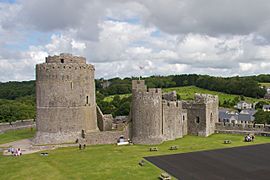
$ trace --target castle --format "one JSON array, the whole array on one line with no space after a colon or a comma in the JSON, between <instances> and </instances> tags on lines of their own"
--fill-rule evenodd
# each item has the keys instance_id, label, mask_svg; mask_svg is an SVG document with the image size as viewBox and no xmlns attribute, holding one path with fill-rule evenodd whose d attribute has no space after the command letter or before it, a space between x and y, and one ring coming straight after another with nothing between
<instances>
[{"instance_id":1,"label":"castle","mask_svg":"<svg viewBox=\"0 0 270 180\"><path fill-rule=\"evenodd\" d=\"M132 130L132 142L139 144L158 144L164 141L180 138L187 134L203 136L209 136L215 132L215 125L218 121L218 97L216 96L204 94L195 94L195 101L180 101L175 97L162 95L162 90L159 88L147 88L144 83L144 80L132 80L132 106L131 110Z\"/></svg>"},{"instance_id":2,"label":"castle","mask_svg":"<svg viewBox=\"0 0 270 180\"><path fill-rule=\"evenodd\" d=\"M72 142L83 136L89 144L108 144L115 143L121 134L130 138L136 144L158 144L164 141L183 137L188 134L203 136L208 136L215 132L215 125L218 121L218 96L202 94L195 94L195 101L180 101L173 95L163 95L160 88L147 88L143 80L132 80L132 104L129 119L123 131L111 131L112 115L103 115L98 106L97 108L95 95L94 66L90 64L86 64L86 59L68 54L61 54L58 56L50 56L46 58L46 62L41 64L36 64L36 87L37 115L36 120L37 132L33 142L37 144L54 144Z\"/></svg>"}]
</instances>

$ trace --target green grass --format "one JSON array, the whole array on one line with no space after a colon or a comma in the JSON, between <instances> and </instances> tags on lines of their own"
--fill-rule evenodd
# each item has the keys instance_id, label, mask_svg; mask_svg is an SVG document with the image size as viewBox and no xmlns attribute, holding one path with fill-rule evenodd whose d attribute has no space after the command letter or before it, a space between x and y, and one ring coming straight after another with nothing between
<instances>
[{"instance_id":1,"label":"green grass","mask_svg":"<svg viewBox=\"0 0 270 180\"><path fill-rule=\"evenodd\" d=\"M106 97L105 96L104 101L111 102L113 99L115 95L111 95ZM132 94L121 94L119 95L121 99L127 97L128 97Z\"/></svg>"},{"instance_id":2,"label":"green grass","mask_svg":"<svg viewBox=\"0 0 270 180\"><path fill-rule=\"evenodd\" d=\"M239 95L228 94L220 92L207 90L193 86L184 86L184 87L166 88L163 89L163 92L167 92L176 91L180 96L182 100L190 100L194 99L195 92L196 93L200 93L207 94L218 95L219 97L220 102L223 104L224 100L229 101L227 100L233 101L235 97L239 97ZM260 101L270 102L264 99L259 99L247 97L245 97L245 101L252 103ZM104 98L105 101L110 102L114 99L112 98L116 95L112 95ZM121 98L130 96L130 94L122 94L124 95L119 95L120 97Z\"/></svg>"},{"instance_id":3,"label":"green grass","mask_svg":"<svg viewBox=\"0 0 270 180\"><path fill-rule=\"evenodd\" d=\"M60 149L49 151L49 156L45 157L40 156L39 153L32 154L19 157L8 157L0 156L0 179L92 179L141 179L156 179L162 171L150 163L146 163L146 166L141 167L137 164L144 156L152 156L164 154L180 153L213 149L223 148L264 143L270 143L270 137L256 137L255 142L247 143L243 142L243 135L216 134L206 138L194 136L185 136L184 138L173 141L169 141L157 146L160 150L156 152L149 152L149 146L140 145L126 146L119 147L115 145L97 145L89 146L84 150L79 151L77 147L60 148ZM173 145L178 145L180 149L173 151L169 151L168 148ZM233 144L223 144L223 139L230 139Z\"/></svg>"},{"instance_id":4,"label":"green grass","mask_svg":"<svg viewBox=\"0 0 270 180\"><path fill-rule=\"evenodd\" d=\"M270 83L259 83L261 86L270 87Z\"/></svg>"},{"instance_id":5,"label":"green grass","mask_svg":"<svg viewBox=\"0 0 270 180\"><path fill-rule=\"evenodd\" d=\"M230 100L233 101L235 97L238 97L238 95L235 95L223 93L215 91L212 91L200 88L193 86L185 86L185 87L167 88L162 91L166 92L175 91L180 95L181 99L185 100L189 100L194 99L194 94L197 93L210 94L214 95L218 95L219 97L220 102L223 103L225 99L226 101ZM260 100L261 101L267 101L263 99L249 98L251 97L245 97L245 101L252 103L256 102Z\"/></svg>"},{"instance_id":6,"label":"green grass","mask_svg":"<svg viewBox=\"0 0 270 180\"><path fill-rule=\"evenodd\" d=\"M34 136L35 132L35 129L34 129L26 128L28 129L15 130L11 130L6 132L2 134L0 134L0 147L1 145L1 144L10 143L8 142L16 141L22 139L30 138Z\"/></svg>"}]
</instances>

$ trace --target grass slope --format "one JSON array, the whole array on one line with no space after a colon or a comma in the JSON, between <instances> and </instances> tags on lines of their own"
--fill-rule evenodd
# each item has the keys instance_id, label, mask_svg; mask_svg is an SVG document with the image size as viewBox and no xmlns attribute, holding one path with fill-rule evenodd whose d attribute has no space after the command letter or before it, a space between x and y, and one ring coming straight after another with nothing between
<instances>
[{"instance_id":1,"label":"grass slope","mask_svg":"<svg viewBox=\"0 0 270 180\"><path fill-rule=\"evenodd\" d=\"M1 144L10 143L8 142L16 141L22 139L30 138L34 136L35 132L35 129L34 129L26 128L28 129L15 130L11 130L6 132L2 134L0 134L0 147L1 145Z\"/></svg>"},{"instance_id":2,"label":"grass slope","mask_svg":"<svg viewBox=\"0 0 270 180\"><path fill-rule=\"evenodd\" d=\"M194 94L197 93L209 94L218 95L221 102L222 103L223 103L225 99L226 101L230 100L233 101L235 97L238 97L239 95L228 94L220 92L207 90L205 89L200 88L193 86L185 86L185 87L167 88L162 91L166 92L175 91L180 95L181 99L185 100L194 99ZM245 101L250 102L255 102L260 100L265 101L264 99L259 99L247 97L245 97Z\"/></svg>"},{"instance_id":3,"label":"grass slope","mask_svg":"<svg viewBox=\"0 0 270 180\"><path fill-rule=\"evenodd\" d=\"M270 87L270 83L258 83L262 86L264 86L268 88Z\"/></svg>"},{"instance_id":4,"label":"grass slope","mask_svg":"<svg viewBox=\"0 0 270 180\"><path fill-rule=\"evenodd\" d=\"M156 179L162 171L148 162L145 167L139 167L138 162L144 157L165 154L189 152L238 146L262 143L270 143L270 137L256 137L255 142L249 143L243 142L243 136L239 135L234 135L216 134L206 138L194 136L185 136L184 138L173 141L169 141L157 146L160 150L157 152L149 152L149 146L140 145L126 146L119 147L115 145L99 145L89 146L84 150L79 150L75 147L62 148L57 150L49 151L49 156L45 157L40 156L39 153L20 156L22 157L8 157L0 156L0 179L81 179L141 179ZM179 149L175 151L169 151L168 148L173 145L178 145ZM228 139L232 140L232 144L223 144L223 139Z\"/></svg>"},{"instance_id":5,"label":"grass slope","mask_svg":"<svg viewBox=\"0 0 270 180\"><path fill-rule=\"evenodd\" d=\"M221 103L223 103L225 99L227 102L228 100L233 101L235 97L239 97L239 95L228 94L220 92L207 90L205 89L199 88L195 86L184 86L184 87L166 88L163 89L163 92L167 92L176 91L180 96L182 100L189 100L194 99L194 94L197 93L209 94L218 95ZM245 101L252 103L259 101L265 101L267 100L261 99L252 98L248 97L245 97ZM113 100L114 95L112 95L104 98L105 101L110 102ZM122 94L124 95L119 95L121 98L126 97L127 97L131 94Z\"/></svg>"}]
</instances>

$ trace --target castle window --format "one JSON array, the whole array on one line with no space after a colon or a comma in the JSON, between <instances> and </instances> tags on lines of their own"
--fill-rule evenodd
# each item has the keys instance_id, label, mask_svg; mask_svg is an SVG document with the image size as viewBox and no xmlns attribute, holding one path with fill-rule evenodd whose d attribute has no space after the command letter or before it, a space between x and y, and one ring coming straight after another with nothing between
<instances>
[{"instance_id":1,"label":"castle window","mask_svg":"<svg viewBox=\"0 0 270 180\"><path fill-rule=\"evenodd\" d=\"M213 114L211 112L210 117L210 122L213 122Z\"/></svg>"},{"instance_id":2,"label":"castle window","mask_svg":"<svg viewBox=\"0 0 270 180\"><path fill-rule=\"evenodd\" d=\"M73 89L73 82L71 82L71 89Z\"/></svg>"},{"instance_id":3,"label":"castle window","mask_svg":"<svg viewBox=\"0 0 270 180\"><path fill-rule=\"evenodd\" d=\"M183 116L183 121L185 121L185 116Z\"/></svg>"},{"instance_id":4,"label":"castle window","mask_svg":"<svg viewBox=\"0 0 270 180\"><path fill-rule=\"evenodd\" d=\"M61 59L61 63L64 63L64 59Z\"/></svg>"},{"instance_id":5,"label":"castle window","mask_svg":"<svg viewBox=\"0 0 270 180\"><path fill-rule=\"evenodd\" d=\"M88 104L89 100L88 96L86 96L86 104Z\"/></svg>"},{"instance_id":6,"label":"castle window","mask_svg":"<svg viewBox=\"0 0 270 180\"><path fill-rule=\"evenodd\" d=\"M196 119L196 123L199 124L200 123L200 119L197 115Z\"/></svg>"}]
</instances>

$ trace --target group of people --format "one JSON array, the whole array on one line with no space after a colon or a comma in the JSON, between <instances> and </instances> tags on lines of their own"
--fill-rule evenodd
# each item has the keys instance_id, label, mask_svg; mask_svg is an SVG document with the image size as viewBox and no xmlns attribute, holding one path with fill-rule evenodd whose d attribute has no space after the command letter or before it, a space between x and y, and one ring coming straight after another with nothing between
<instances>
[{"instance_id":1,"label":"group of people","mask_svg":"<svg viewBox=\"0 0 270 180\"><path fill-rule=\"evenodd\" d=\"M21 149L19 148L15 148L11 147L8 149L8 153L9 152L14 156L21 156L22 154Z\"/></svg>"},{"instance_id":2,"label":"group of people","mask_svg":"<svg viewBox=\"0 0 270 180\"><path fill-rule=\"evenodd\" d=\"M246 136L245 135L245 140L244 138L245 142L249 142L254 141L255 137L254 135L250 134Z\"/></svg>"}]
</instances>

